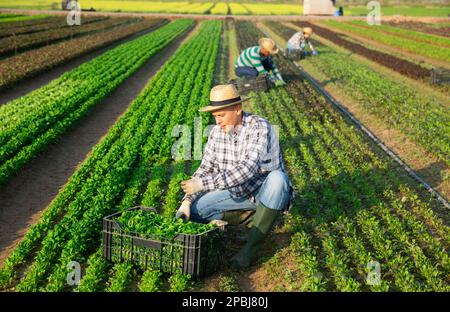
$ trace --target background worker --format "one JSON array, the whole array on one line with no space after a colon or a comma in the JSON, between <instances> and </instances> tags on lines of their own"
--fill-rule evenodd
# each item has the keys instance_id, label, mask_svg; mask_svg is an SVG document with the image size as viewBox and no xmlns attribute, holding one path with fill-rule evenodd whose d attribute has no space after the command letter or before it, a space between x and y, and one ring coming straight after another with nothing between
<instances>
[{"instance_id":1,"label":"background worker","mask_svg":"<svg viewBox=\"0 0 450 312\"><path fill-rule=\"evenodd\" d=\"M237 211L250 210L256 210L245 246L231 259L231 266L240 268L249 266L255 255L262 245L278 216L284 211L288 209L293 196L292 187L285 172L282 155L279 149L274 129L268 121L258 116L242 111L241 103L247 99L241 98L233 84L215 86L210 93L210 105L202 108L200 112L211 112L218 124L211 130L202 161L200 166L191 179L181 183L183 189L186 194L176 216L202 223L206 223L215 220L224 220L230 222Z\"/></svg>"},{"instance_id":2,"label":"background worker","mask_svg":"<svg viewBox=\"0 0 450 312\"><path fill-rule=\"evenodd\" d=\"M272 56L278 53L279 50L273 40L269 38L261 38L259 41L259 46L250 47L244 50L235 61L235 72L236 76L240 77L255 78L262 75L269 75L269 79L277 86L281 86L286 84L273 61Z\"/></svg>"},{"instance_id":3,"label":"background worker","mask_svg":"<svg viewBox=\"0 0 450 312\"><path fill-rule=\"evenodd\" d=\"M312 28L308 27L305 27L301 32L297 32L288 40L287 45L288 53L299 51L305 56L307 55L306 49L306 45L308 45L311 51L312 55L316 55L318 54L314 47L309 39L312 36L313 32Z\"/></svg>"}]
</instances>

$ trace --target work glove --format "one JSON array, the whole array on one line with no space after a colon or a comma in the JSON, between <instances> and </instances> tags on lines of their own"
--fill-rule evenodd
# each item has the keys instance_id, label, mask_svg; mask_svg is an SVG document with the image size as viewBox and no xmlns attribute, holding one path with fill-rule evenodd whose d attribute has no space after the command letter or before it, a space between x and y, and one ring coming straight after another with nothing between
<instances>
[{"instance_id":1,"label":"work glove","mask_svg":"<svg viewBox=\"0 0 450 312\"><path fill-rule=\"evenodd\" d=\"M313 52L312 50L312 55L316 55L314 56L318 55L318 52L314 50Z\"/></svg>"},{"instance_id":2,"label":"work glove","mask_svg":"<svg viewBox=\"0 0 450 312\"><path fill-rule=\"evenodd\" d=\"M282 86L286 85L286 84L281 75L281 74L278 73L277 75L277 79L278 79L275 83L276 86Z\"/></svg>"},{"instance_id":3,"label":"work glove","mask_svg":"<svg viewBox=\"0 0 450 312\"><path fill-rule=\"evenodd\" d=\"M275 85L276 86L278 87L283 86L286 84L284 81L280 80L276 80Z\"/></svg>"},{"instance_id":4,"label":"work glove","mask_svg":"<svg viewBox=\"0 0 450 312\"><path fill-rule=\"evenodd\" d=\"M187 195L191 195L199 192L203 190L203 184L201 179L199 178L194 178L196 177L192 178L192 179L184 181L181 182L181 186L183 190Z\"/></svg>"},{"instance_id":5,"label":"work glove","mask_svg":"<svg viewBox=\"0 0 450 312\"><path fill-rule=\"evenodd\" d=\"M179 208L176 213L176 218L183 218L186 222L189 221L190 217L190 213L191 203L189 200L184 200Z\"/></svg>"},{"instance_id":6,"label":"work glove","mask_svg":"<svg viewBox=\"0 0 450 312\"><path fill-rule=\"evenodd\" d=\"M221 220L215 220L217 219L210 221L209 224L212 224L223 229L228 223L227 221Z\"/></svg>"}]
</instances>

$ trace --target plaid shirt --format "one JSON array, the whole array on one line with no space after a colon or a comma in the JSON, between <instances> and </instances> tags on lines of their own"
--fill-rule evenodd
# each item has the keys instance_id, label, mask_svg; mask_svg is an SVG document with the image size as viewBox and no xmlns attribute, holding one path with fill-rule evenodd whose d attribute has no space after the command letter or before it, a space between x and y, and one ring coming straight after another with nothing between
<instances>
[{"instance_id":1,"label":"plaid shirt","mask_svg":"<svg viewBox=\"0 0 450 312\"><path fill-rule=\"evenodd\" d=\"M303 50L306 45L307 43L312 51L315 51L314 47L310 41L304 37L304 36L303 32L297 32L288 40L288 44L299 49L301 49Z\"/></svg>"},{"instance_id":2,"label":"plaid shirt","mask_svg":"<svg viewBox=\"0 0 450 312\"><path fill-rule=\"evenodd\" d=\"M200 167L196 171L193 176L201 179L204 187L205 192L216 190L228 189L233 198L238 198L247 197L254 202L253 192L260 187L269 173L274 170L279 169L285 171L281 152L278 145L277 134L271 124L266 120L258 116L249 113L243 112L241 127L227 133L217 125L211 130ZM190 195L185 195L183 200L187 199L193 202L197 196L203 194L201 193Z\"/></svg>"}]
</instances>

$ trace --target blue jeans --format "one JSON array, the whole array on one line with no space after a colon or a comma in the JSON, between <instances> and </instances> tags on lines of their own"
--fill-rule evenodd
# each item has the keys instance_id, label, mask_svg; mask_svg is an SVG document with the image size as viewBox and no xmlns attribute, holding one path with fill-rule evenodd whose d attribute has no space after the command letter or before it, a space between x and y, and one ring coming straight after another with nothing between
<instances>
[{"instance_id":1,"label":"blue jeans","mask_svg":"<svg viewBox=\"0 0 450 312\"><path fill-rule=\"evenodd\" d=\"M242 67L235 67L235 72L236 76L241 77L252 78L256 78L258 75L258 71L253 67L246 66ZM270 71L274 69L273 60L269 57L262 60L261 63L266 71L270 72Z\"/></svg>"},{"instance_id":2,"label":"blue jeans","mask_svg":"<svg viewBox=\"0 0 450 312\"><path fill-rule=\"evenodd\" d=\"M300 49L300 47L291 45L288 41L287 45L287 49L293 51Z\"/></svg>"},{"instance_id":3,"label":"blue jeans","mask_svg":"<svg viewBox=\"0 0 450 312\"><path fill-rule=\"evenodd\" d=\"M191 207L191 221L202 223L207 223L213 220L219 220L223 218L223 212L235 210L256 210L257 204L251 201L247 198L232 198L231 193L227 190L210 191L195 199ZM269 173L263 183L253 194L257 202L261 203L268 208L282 211L288 207L290 199L290 189L288 177L282 170L276 170Z\"/></svg>"}]
</instances>

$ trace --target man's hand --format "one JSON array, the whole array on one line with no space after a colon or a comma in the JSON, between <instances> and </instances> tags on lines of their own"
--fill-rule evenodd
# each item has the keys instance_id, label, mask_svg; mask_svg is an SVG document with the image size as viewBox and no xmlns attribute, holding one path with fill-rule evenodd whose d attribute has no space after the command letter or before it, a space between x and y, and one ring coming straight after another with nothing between
<instances>
[{"instance_id":1,"label":"man's hand","mask_svg":"<svg viewBox=\"0 0 450 312\"><path fill-rule=\"evenodd\" d=\"M176 218L183 218L186 222L189 221L190 217L190 212L191 202L188 200L184 200L176 213Z\"/></svg>"},{"instance_id":2,"label":"man's hand","mask_svg":"<svg viewBox=\"0 0 450 312\"><path fill-rule=\"evenodd\" d=\"M183 190L187 195L191 195L199 192L203 190L203 184L201 179L199 178L192 178L192 179L184 181L181 182L181 186Z\"/></svg>"},{"instance_id":3,"label":"man's hand","mask_svg":"<svg viewBox=\"0 0 450 312\"><path fill-rule=\"evenodd\" d=\"M312 55L316 55L314 56L318 55L318 52L314 50L313 52L312 50Z\"/></svg>"}]
</instances>

